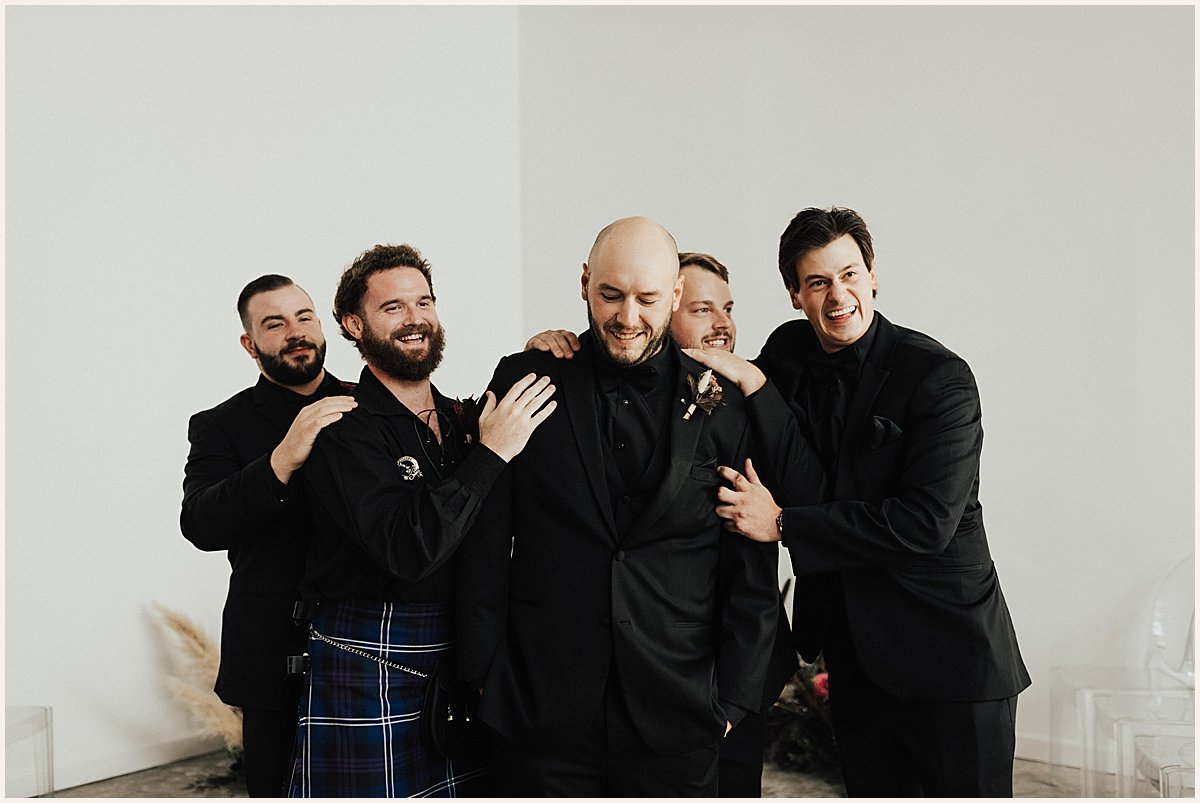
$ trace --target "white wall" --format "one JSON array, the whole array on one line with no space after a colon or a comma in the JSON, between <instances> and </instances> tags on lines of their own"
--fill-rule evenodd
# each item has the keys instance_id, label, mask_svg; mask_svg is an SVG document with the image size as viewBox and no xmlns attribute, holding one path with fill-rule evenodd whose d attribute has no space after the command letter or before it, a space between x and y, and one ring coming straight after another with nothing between
<instances>
[{"instance_id":1,"label":"white wall","mask_svg":"<svg viewBox=\"0 0 1200 803\"><path fill-rule=\"evenodd\" d=\"M1143 616L1155 580L1194 544L1194 9L1187 7L789 7L526 8L521 28L524 321L528 329L586 326L577 276L596 230L619 215L647 214L669 227L683 250L710 251L730 267L740 352L753 356L773 328L793 314L776 267L778 237L795 212L806 206L848 205L863 214L875 237L880 311L894 322L924 331L969 360L981 388L986 436L981 491L990 543L1034 685L1019 698L1019 755L1047 757L1049 668L1076 663L1137 663L1145 646Z\"/></svg>"},{"instance_id":2,"label":"white wall","mask_svg":"<svg viewBox=\"0 0 1200 803\"><path fill-rule=\"evenodd\" d=\"M479 393L499 355L520 346L519 298L516 10L434 8L8 7L6 17L7 224L6 703L53 705L59 789L211 748L161 682L173 655L147 613L154 600L191 615L216 635L229 571L225 556L197 552L178 532L187 418L255 381L257 369L237 344L236 294L249 279L266 272L287 273L313 295L329 339L329 364L340 377L356 378L362 362L334 330L329 311L337 277L361 251L381 241L411 241L431 260L449 347L437 384L451 394Z\"/></svg>"},{"instance_id":3,"label":"white wall","mask_svg":"<svg viewBox=\"0 0 1200 803\"><path fill-rule=\"evenodd\" d=\"M1189 7L658 7L259 7L6 8L6 703L54 705L58 788L151 765L209 747L161 684L172 657L146 611L154 600L191 614L216 634L227 574L223 556L198 553L177 532L187 417L254 381L254 367L238 348L234 296L247 279L268 271L290 274L312 294L326 323L332 370L351 378L361 365L327 314L338 273L362 250L379 241L412 241L431 259L450 348L436 379L447 393L478 393L497 358L546 325L582 327L577 272L597 229L620 215L645 213L668 225L683 248L712 251L732 268L742 353L753 353L790 310L774 266L778 234L799 207L839 203L862 211L876 237L882 313L939 338L973 364L982 392L987 435L981 492L993 551L1035 685L1020 699L1020 754L1046 753L1048 668L1059 663L1136 661L1141 642L1135 631L1155 577L1193 545L1194 10Z\"/></svg>"}]
</instances>

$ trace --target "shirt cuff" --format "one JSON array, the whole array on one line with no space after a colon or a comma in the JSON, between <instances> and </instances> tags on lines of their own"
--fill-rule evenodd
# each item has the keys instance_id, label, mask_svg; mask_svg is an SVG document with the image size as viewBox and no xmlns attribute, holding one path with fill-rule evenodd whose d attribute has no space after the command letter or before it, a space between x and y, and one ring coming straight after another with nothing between
<instances>
[{"instance_id":1,"label":"shirt cuff","mask_svg":"<svg viewBox=\"0 0 1200 803\"><path fill-rule=\"evenodd\" d=\"M481 498L486 497L507 465L505 461L483 443L478 442L455 472L454 477L470 490Z\"/></svg>"},{"instance_id":2,"label":"shirt cuff","mask_svg":"<svg viewBox=\"0 0 1200 803\"><path fill-rule=\"evenodd\" d=\"M727 720L731 723L733 727L736 727L749 711L731 702L721 700L721 705L724 711Z\"/></svg>"}]
</instances>

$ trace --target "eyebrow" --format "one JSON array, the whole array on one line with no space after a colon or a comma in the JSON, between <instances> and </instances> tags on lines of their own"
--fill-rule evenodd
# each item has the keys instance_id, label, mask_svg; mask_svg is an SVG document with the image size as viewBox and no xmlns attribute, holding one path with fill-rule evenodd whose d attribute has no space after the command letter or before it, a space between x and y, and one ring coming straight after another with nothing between
<instances>
[{"instance_id":1,"label":"eyebrow","mask_svg":"<svg viewBox=\"0 0 1200 803\"><path fill-rule=\"evenodd\" d=\"M634 290L631 294L639 296L647 296L656 297L662 295L662 290L653 290L642 291ZM608 291L622 294L626 294L626 291L606 283L601 283L598 288L602 291Z\"/></svg>"},{"instance_id":2,"label":"eyebrow","mask_svg":"<svg viewBox=\"0 0 1200 803\"><path fill-rule=\"evenodd\" d=\"M378 305L377 309L382 309L392 304L403 303L403 299L398 297L383 301L383 302ZM423 294L415 300L420 301L428 300L433 301L433 296L430 294Z\"/></svg>"},{"instance_id":3,"label":"eyebrow","mask_svg":"<svg viewBox=\"0 0 1200 803\"><path fill-rule=\"evenodd\" d=\"M260 321L260 325L264 324L269 321L277 320L282 321L286 320L284 315L279 314L278 314L264 316ZM296 316L307 314L315 314L311 308L303 308L295 312Z\"/></svg>"}]
</instances>

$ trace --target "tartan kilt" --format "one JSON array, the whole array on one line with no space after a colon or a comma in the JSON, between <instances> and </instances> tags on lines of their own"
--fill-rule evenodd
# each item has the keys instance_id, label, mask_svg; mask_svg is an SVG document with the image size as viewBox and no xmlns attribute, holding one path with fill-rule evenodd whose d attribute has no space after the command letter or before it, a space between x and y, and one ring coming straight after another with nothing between
<instances>
[{"instance_id":1,"label":"tartan kilt","mask_svg":"<svg viewBox=\"0 0 1200 803\"><path fill-rule=\"evenodd\" d=\"M434 603L409 604L357 602L320 603L312 622L308 643L309 665L302 692L289 791L289 797L453 797L490 795L490 754L450 760L428 750L420 736L420 716L427 679L317 639L315 633L372 656L428 674L439 656L453 645L453 617L449 605Z\"/></svg>"}]
</instances>

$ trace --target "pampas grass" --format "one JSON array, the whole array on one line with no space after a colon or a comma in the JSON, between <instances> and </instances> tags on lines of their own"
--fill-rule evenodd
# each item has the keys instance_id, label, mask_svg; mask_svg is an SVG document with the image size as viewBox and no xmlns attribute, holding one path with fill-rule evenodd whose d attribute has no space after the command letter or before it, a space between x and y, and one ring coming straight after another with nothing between
<instances>
[{"instance_id":1,"label":"pampas grass","mask_svg":"<svg viewBox=\"0 0 1200 803\"><path fill-rule=\"evenodd\" d=\"M203 733L222 737L229 752L239 752L242 746L242 717L240 709L224 704L213 690L220 662L219 648L191 619L156 602L153 607L162 624L175 635L176 642L190 661L185 668L185 678L167 676L167 683L175 697L187 707L200 725Z\"/></svg>"}]
</instances>

